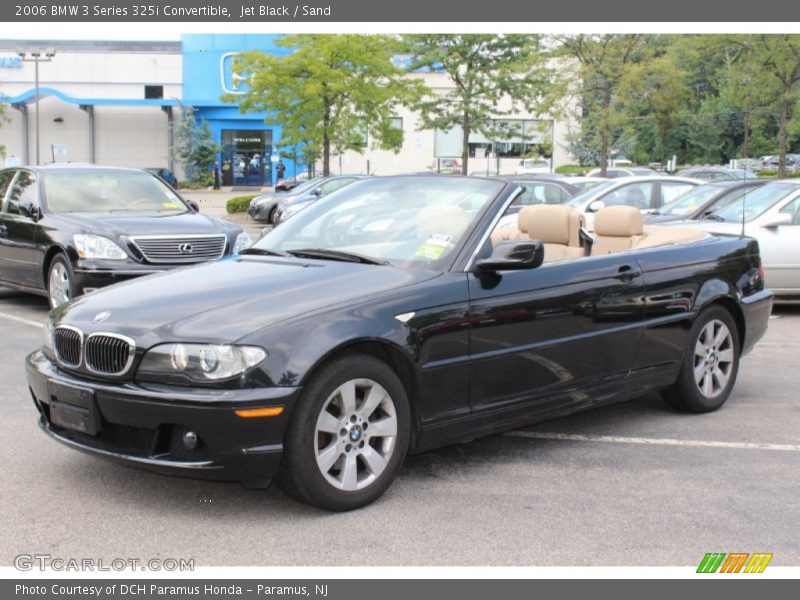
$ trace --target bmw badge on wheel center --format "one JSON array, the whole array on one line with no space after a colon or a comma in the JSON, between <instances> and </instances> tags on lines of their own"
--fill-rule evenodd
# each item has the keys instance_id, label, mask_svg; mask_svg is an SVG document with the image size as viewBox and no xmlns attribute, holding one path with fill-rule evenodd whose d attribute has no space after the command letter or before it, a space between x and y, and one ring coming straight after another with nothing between
<instances>
[{"instance_id":1,"label":"bmw badge on wheel center","mask_svg":"<svg viewBox=\"0 0 800 600\"><path fill-rule=\"evenodd\" d=\"M75 300L50 312L42 347L27 358L28 381L44 432L70 447L159 472L242 482L249 487L266 487L274 478L292 498L329 510L350 510L377 500L394 482L405 456L660 390L671 405L686 412L710 412L722 406L734 388L740 360L766 332L773 296L764 286L764 273L756 240L643 224L640 210L623 206L605 207L595 214L593 236L582 230L583 216L568 205L526 205L517 216L517 227L496 226L525 188L514 182L476 178L401 176L361 180L323 197L238 255L121 284Z\"/></svg>"}]
</instances>

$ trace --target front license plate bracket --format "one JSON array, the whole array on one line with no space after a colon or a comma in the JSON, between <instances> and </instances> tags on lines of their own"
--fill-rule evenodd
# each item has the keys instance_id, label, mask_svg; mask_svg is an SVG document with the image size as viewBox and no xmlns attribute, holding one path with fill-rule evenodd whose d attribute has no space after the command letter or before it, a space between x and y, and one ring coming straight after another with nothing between
<instances>
[{"instance_id":1,"label":"front license plate bracket","mask_svg":"<svg viewBox=\"0 0 800 600\"><path fill-rule=\"evenodd\" d=\"M48 381L48 391L50 399L50 421L53 425L91 435L97 435L101 429L101 420L93 390L86 388L64 384L54 381Z\"/></svg>"}]
</instances>

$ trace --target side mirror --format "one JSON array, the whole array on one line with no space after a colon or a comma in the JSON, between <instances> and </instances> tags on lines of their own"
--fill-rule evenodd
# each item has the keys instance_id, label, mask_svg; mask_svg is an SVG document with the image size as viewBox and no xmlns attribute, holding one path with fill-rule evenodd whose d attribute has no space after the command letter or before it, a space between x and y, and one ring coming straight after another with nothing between
<instances>
[{"instance_id":1,"label":"side mirror","mask_svg":"<svg viewBox=\"0 0 800 600\"><path fill-rule=\"evenodd\" d=\"M544 259L544 244L539 240L532 240L520 241L516 240L498 243L494 248L490 257L477 261L476 265L480 270L487 271L514 270L534 269L540 266Z\"/></svg>"},{"instance_id":2,"label":"side mirror","mask_svg":"<svg viewBox=\"0 0 800 600\"><path fill-rule=\"evenodd\" d=\"M587 212L597 212L605 207L605 202L601 200L595 200L589 204L588 209L587 207Z\"/></svg>"},{"instance_id":3,"label":"side mirror","mask_svg":"<svg viewBox=\"0 0 800 600\"><path fill-rule=\"evenodd\" d=\"M19 207L20 213L24 216L34 221L38 221L41 217L41 213L39 208L32 204L20 204Z\"/></svg>"},{"instance_id":4,"label":"side mirror","mask_svg":"<svg viewBox=\"0 0 800 600\"><path fill-rule=\"evenodd\" d=\"M200 208L199 203L193 200L187 200L187 202L192 209L196 212L200 213Z\"/></svg>"},{"instance_id":5,"label":"side mirror","mask_svg":"<svg viewBox=\"0 0 800 600\"><path fill-rule=\"evenodd\" d=\"M318 197L322 195L322 188L320 187L317 188L313 190L313 192L314 195L318 196Z\"/></svg>"},{"instance_id":6,"label":"side mirror","mask_svg":"<svg viewBox=\"0 0 800 600\"><path fill-rule=\"evenodd\" d=\"M762 226L766 228L776 228L783 225L791 225L793 221L792 215L787 213L778 213L778 214L768 218L763 222Z\"/></svg>"}]
</instances>

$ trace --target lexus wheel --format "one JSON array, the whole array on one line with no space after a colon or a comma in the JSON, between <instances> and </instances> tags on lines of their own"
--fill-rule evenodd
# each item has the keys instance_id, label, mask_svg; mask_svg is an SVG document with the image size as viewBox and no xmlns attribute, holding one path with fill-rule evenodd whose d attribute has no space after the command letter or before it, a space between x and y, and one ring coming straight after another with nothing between
<instances>
[{"instance_id":1,"label":"lexus wheel","mask_svg":"<svg viewBox=\"0 0 800 600\"><path fill-rule=\"evenodd\" d=\"M51 262L48 269L47 287L49 300L51 308L55 308L71 300L76 294L76 289L73 272L68 260L63 254L59 254Z\"/></svg>"},{"instance_id":2,"label":"lexus wheel","mask_svg":"<svg viewBox=\"0 0 800 600\"><path fill-rule=\"evenodd\" d=\"M738 372L740 353L738 328L730 313L722 306L712 306L701 313L691 328L689 338L689 346L686 350L678 380L674 386L664 391L663 395L669 404L681 410L699 413L712 411L722 406L729 396L735 382Z\"/></svg>"},{"instance_id":3,"label":"lexus wheel","mask_svg":"<svg viewBox=\"0 0 800 600\"><path fill-rule=\"evenodd\" d=\"M291 420L285 437L284 460L277 481L287 493L300 501L329 510L337 511L354 509L372 502L386 491L395 478L408 448L410 423L407 395L397 375L384 363L370 356L351 355L337 360L322 368L305 387Z\"/></svg>"}]
</instances>

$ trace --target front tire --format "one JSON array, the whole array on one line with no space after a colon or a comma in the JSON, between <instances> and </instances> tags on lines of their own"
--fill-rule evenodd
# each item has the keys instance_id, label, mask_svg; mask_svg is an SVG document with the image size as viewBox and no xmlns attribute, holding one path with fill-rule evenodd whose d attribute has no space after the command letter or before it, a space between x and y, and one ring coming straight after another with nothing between
<instances>
[{"instance_id":1,"label":"front tire","mask_svg":"<svg viewBox=\"0 0 800 600\"><path fill-rule=\"evenodd\" d=\"M310 379L298 401L285 435L284 458L277 479L278 484L287 494L300 501L326 510L339 511L351 510L371 503L383 494L395 479L404 459L409 443L410 421L407 395L399 377L384 363L368 355L353 354L345 356L326 365Z\"/></svg>"},{"instance_id":2,"label":"front tire","mask_svg":"<svg viewBox=\"0 0 800 600\"><path fill-rule=\"evenodd\" d=\"M713 306L701 312L690 329L689 340L677 382L671 387L661 392L668 404L679 410L696 413L703 413L716 410L723 405L732 391L738 373L740 354L740 340L737 326L729 311L721 306Z\"/></svg>"},{"instance_id":3,"label":"front tire","mask_svg":"<svg viewBox=\"0 0 800 600\"><path fill-rule=\"evenodd\" d=\"M75 283L75 278L69 260L62 254L58 254L52 260L48 268L47 288L50 307L55 308L69 301L77 295L77 287Z\"/></svg>"}]
</instances>

